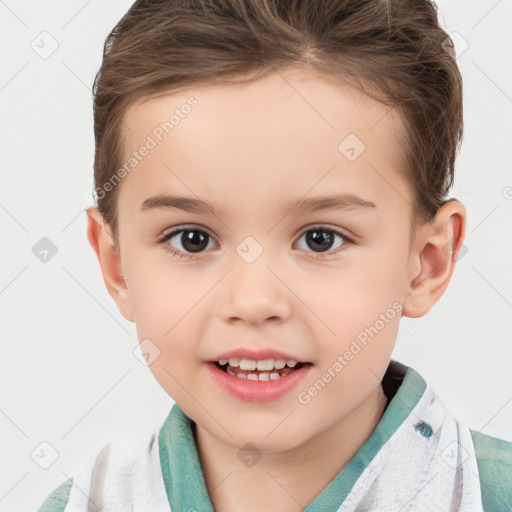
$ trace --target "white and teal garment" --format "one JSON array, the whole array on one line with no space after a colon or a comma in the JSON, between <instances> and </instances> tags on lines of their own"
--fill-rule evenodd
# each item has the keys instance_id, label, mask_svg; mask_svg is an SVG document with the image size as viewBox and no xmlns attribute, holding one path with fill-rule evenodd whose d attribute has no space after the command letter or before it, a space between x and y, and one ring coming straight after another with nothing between
<instances>
[{"instance_id":1,"label":"white and teal garment","mask_svg":"<svg viewBox=\"0 0 512 512\"><path fill-rule=\"evenodd\" d=\"M303 511L308 512L456 512L512 512L512 443L471 430L449 413L432 389L414 369L392 360L383 379L383 388L389 399L384 415L371 435L349 462ZM175 403L162 427L145 437L129 440L125 438L113 440L81 467L74 477L61 484L42 504L37 512L126 512L130 511L173 512L214 512L205 483L195 440L195 425Z\"/></svg>"}]
</instances>

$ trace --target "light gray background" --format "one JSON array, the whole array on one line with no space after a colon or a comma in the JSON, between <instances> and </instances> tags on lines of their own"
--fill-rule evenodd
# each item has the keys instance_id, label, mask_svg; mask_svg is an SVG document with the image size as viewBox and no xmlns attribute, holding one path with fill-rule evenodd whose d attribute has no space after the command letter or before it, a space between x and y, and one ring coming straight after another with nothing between
<instances>
[{"instance_id":1,"label":"light gray background","mask_svg":"<svg viewBox=\"0 0 512 512\"><path fill-rule=\"evenodd\" d=\"M138 343L134 325L123 319L105 288L96 258L86 239L86 207L92 203L93 127L91 89L106 35L131 5L131 0L32 1L0 0L0 142L1 153L0 226L3 246L0 270L1 351L0 442L0 512L35 510L50 491L68 477L85 457L121 430L158 427L166 417L173 402L132 352ZM424 318L403 320L393 357L417 369L434 388L451 411L473 429L512 441L512 235L512 177L510 151L512 143L512 79L510 66L512 11L512 0L445 0L438 3L442 23L448 33L457 31L456 46L465 89L465 140L457 163L456 184L451 194L465 204L468 215L465 255L460 259L447 292ZM42 237L48 237L59 250L44 264L31 251ZM50 50L52 37L59 45L52 55L43 59L33 48ZM51 462L52 450L42 442L50 443L59 455L47 470L39 466Z\"/></svg>"}]
</instances>

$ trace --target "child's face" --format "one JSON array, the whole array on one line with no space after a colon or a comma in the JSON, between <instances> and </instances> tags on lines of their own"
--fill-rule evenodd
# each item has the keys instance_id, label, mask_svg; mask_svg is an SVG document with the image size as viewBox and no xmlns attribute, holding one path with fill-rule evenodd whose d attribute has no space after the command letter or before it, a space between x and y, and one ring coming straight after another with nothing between
<instances>
[{"instance_id":1,"label":"child's face","mask_svg":"<svg viewBox=\"0 0 512 512\"><path fill-rule=\"evenodd\" d=\"M136 324L139 340L150 339L152 357L157 346L160 354L149 366L159 382L189 417L223 442L239 447L250 441L262 450L291 449L333 426L374 396L389 362L410 278L409 250L412 191L398 174L397 119L394 111L355 92L305 72L279 73L249 85L196 87L131 107L125 121L132 131L127 138L126 158L146 143L149 134L157 144L124 179L121 186L118 205L121 264L130 304L122 313ZM208 365L223 354L240 348L276 350L291 355L294 360L311 363L288 391L272 399L253 401L235 396L219 385ZM334 208L303 212L288 209L294 201L351 194L374 203L375 207ZM204 200L223 212L193 211L161 207L142 210L140 205L157 194ZM154 130L177 109L182 113L175 127L159 141ZM190 232L191 243L184 243L183 232L160 244L157 240L178 227L200 230ZM195 108L181 109L192 95L197 101ZM327 230L334 230L352 239L353 243ZM169 246L183 255L172 256ZM366 146L363 152L354 135ZM260 383L268 387L279 380ZM195 246L200 252L190 255Z\"/></svg>"}]
</instances>

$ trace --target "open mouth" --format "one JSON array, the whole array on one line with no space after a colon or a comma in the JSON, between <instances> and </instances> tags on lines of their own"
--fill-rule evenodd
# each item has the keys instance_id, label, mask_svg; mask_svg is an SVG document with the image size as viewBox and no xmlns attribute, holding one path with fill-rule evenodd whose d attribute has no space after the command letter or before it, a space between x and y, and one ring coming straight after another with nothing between
<instances>
[{"instance_id":1,"label":"open mouth","mask_svg":"<svg viewBox=\"0 0 512 512\"><path fill-rule=\"evenodd\" d=\"M219 361L212 361L220 370L234 377L250 380L261 381L277 380L286 376L311 363L306 363L291 361L270 361L266 364L258 364L259 368L263 367L266 369L259 369L254 365L246 364L235 361L233 364L225 360Z\"/></svg>"},{"instance_id":2,"label":"open mouth","mask_svg":"<svg viewBox=\"0 0 512 512\"><path fill-rule=\"evenodd\" d=\"M299 385L306 377L314 365L310 362L300 362L296 360L283 359L268 359L253 360L240 357L230 357L223 359L205 361L206 365L213 379L220 389L232 395L235 399L247 402L266 402L278 400L284 397Z\"/></svg>"}]
</instances>

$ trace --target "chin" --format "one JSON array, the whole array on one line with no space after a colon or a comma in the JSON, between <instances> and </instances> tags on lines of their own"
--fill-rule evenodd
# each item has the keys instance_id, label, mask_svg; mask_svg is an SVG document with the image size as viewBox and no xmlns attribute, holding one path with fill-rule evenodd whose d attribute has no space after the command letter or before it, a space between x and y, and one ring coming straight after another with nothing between
<instances>
[{"instance_id":1,"label":"chin","mask_svg":"<svg viewBox=\"0 0 512 512\"><path fill-rule=\"evenodd\" d=\"M233 424L230 431L234 432L236 428L236 434L233 439L229 437L222 439L227 443L240 450L250 450L249 443L255 446L258 451L265 452L280 452L292 450L307 441L304 432L295 431L295 435L290 435L284 430L281 432L277 432L278 429L271 433L272 428L265 428L264 430L252 428L237 428Z\"/></svg>"}]
</instances>

